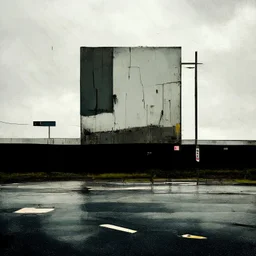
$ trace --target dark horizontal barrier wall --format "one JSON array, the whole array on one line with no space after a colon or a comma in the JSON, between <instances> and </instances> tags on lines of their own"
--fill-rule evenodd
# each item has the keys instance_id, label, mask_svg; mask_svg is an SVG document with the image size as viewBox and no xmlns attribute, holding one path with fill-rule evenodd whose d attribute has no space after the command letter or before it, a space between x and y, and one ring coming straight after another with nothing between
<instances>
[{"instance_id":1,"label":"dark horizontal barrier wall","mask_svg":"<svg viewBox=\"0 0 256 256\"><path fill-rule=\"evenodd\" d=\"M227 150L220 146L200 146L200 164L195 161L195 146L181 146L180 151L174 151L173 145L166 145L162 144L154 145L85 145L59 145L19 144L0 144L1 154L1 172L9 171L14 172L40 171L49 172L90 172L130 172L146 170L150 168L160 168L166 170L180 170L190 168L235 168L256 168L256 146L229 146Z\"/></svg>"}]
</instances>

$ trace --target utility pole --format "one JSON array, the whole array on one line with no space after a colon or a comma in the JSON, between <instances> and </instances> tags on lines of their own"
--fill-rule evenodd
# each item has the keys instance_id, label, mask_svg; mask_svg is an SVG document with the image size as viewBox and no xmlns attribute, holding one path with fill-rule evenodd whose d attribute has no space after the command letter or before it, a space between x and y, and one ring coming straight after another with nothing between
<instances>
[{"instance_id":1,"label":"utility pole","mask_svg":"<svg viewBox=\"0 0 256 256\"><path fill-rule=\"evenodd\" d=\"M195 100L195 154L196 162L200 162L200 151L198 143L198 64L204 64L198 62L198 55L196 50L195 52L195 62L185 62L180 64L185 65L194 65L194 67L188 67L189 69L193 68L195 69L194 78L194 83L195 89L194 87L195 96L194 94ZM198 167L197 170L198 178L199 176ZM198 181L197 179L197 183L198 185Z\"/></svg>"},{"instance_id":2,"label":"utility pole","mask_svg":"<svg viewBox=\"0 0 256 256\"><path fill-rule=\"evenodd\" d=\"M195 53L195 144L197 148L198 142L198 80L197 71L198 59L197 50Z\"/></svg>"},{"instance_id":3,"label":"utility pole","mask_svg":"<svg viewBox=\"0 0 256 256\"><path fill-rule=\"evenodd\" d=\"M197 50L195 53L195 148L196 162L198 162L199 164L200 158L200 150L198 144L198 78L197 74L198 68L197 70L198 60ZM198 166L196 166L197 176L197 185L199 185L199 171Z\"/></svg>"}]
</instances>

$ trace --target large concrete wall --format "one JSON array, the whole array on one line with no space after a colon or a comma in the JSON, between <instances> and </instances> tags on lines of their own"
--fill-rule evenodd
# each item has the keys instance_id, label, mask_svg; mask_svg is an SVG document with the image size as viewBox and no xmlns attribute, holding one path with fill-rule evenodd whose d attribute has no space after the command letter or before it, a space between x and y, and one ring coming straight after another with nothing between
<instances>
[{"instance_id":1,"label":"large concrete wall","mask_svg":"<svg viewBox=\"0 0 256 256\"><path fill-rule=\"evenodd\" d=\"M109 61L109 54L103 54L105 51L109 53L111 48L94 48L96 52L93 56L90 48L83 47L81 51L81 130L82 144L129 143L170 143L179 141L180 137L181 111L181 47L117 47L113 48L113 61ZM113 93L112 97L113 103L113 110L110 114L111 105L109 101L109 90ZM104 68L105 62L112 66L111 70ZM109 78L113 79L112 84L113 88L109 88ZM96 81L95 76L101 77ZM96 58L101 58L101 62ZM131 132L134 136L129 136ZM101 105L106 107L100 108Z\"/></svg>"}]
</instances>

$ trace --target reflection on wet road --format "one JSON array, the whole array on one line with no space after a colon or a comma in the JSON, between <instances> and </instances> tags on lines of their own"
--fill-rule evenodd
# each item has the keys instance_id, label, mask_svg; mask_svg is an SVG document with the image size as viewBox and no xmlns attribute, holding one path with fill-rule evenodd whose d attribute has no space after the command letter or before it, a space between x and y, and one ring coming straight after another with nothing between
<instances>
[{"instance_id":1,"label":"reflection on wet road","mask_svg":"<svg viewBox=\"0 0 256 256\"><path fill-rule=\"evenodd\" d=\"M83 182L49 182L47 183L13 184L0 186L0 255L120 255L256 255L256 187L242 186L196 186L190 183L173 185L169 184L152 186L143 184L138 185L108 184L89 184L90 192L85 194L81 189ZM40 214L37 209L50 208L55 210L44 210ZM25 213L29 209L33 209L31 213Z\"/></svg>"}]
</instances>

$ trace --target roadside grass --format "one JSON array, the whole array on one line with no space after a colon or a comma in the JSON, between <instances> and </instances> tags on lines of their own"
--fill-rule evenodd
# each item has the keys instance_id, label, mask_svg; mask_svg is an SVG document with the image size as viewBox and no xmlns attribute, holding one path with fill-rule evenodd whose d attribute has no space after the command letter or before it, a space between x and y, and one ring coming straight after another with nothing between
<instances>
[{"instance_id":1,"label":"roadside grass","mask_svg":"<svg viewBox=\"0 0 256 256\"><path fill-rule=\"evenodd\" d=\"M255 184L256 186L256 180L248 180L244 179L240 180L239 179L234 181L237 183L242 184Z\"/></svg>"},{"instance_id":2,"label":"roadside grass","mask_svg":"<svg viewBox=\"0 0 256 256\"><path fill-rule=\"evenodd\" d=\"M134 178L132 179L139 178L149 178L150 176L149 174L145 173L113 173L103 173L101 174L89 174L89 176L95 179L125 179Z\"/></svg>"},{"instance_id":3,"label":"roadside grass","mask_svg":"<svg viewBox=\"0 0 256 256\"><path fill-rule=\"evenodd\" d=\"M202 169L197 171L192 169L182 170L168 170L152 169L147 171L128 173L116 173L112 172L108 173L78 173L56 172L22 172L18 173L18 172L13 173L9 172L0 172L0 183L23 182L41 181L82 180L121 180L124 182L147 182L155 180L156 181L185 180L212 181L210 180L224 181L232 183L247 184L256 184L256 169L216 169L218 170L210 169Z\"/></svg>"}]
</instances>

